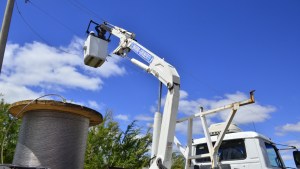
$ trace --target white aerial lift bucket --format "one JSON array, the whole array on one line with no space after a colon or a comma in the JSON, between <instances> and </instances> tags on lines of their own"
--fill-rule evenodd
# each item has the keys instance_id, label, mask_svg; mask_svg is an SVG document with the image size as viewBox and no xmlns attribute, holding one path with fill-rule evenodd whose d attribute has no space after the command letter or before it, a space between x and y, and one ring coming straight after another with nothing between
<instances>
[{"instance_id":1,"label":"white aerial lift bucket","mask_svg":"<svg viewBox=\"0 0 300 169\"><path fill-rule=\"evenodd\" d=\"M101 66L106 60L106 58L108 54L108 41L98 38L92 31L85 42L84 47L84 63L89 66L96 68Z\"/></svg>"}]
</instances>

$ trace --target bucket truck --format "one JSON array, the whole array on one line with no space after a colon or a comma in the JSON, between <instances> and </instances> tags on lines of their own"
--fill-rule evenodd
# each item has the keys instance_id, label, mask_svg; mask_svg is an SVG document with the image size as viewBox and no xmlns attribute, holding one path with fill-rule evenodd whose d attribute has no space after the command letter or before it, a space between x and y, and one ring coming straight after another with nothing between
<instances>
[{"instance_id":1,"label":"bucket truck","mask_svg":"<svg viewBox=\"0 0 300 169\"><path fill-rule=\"evenodd\" d=\"M167 87L167 95L164 107L163 116L159 111L155 113L153 132L153 139L151 155L152 160L150 165L150 169L171 169L172 146L174 142L186 159L185 169L236 168L245 168L249 169L258 168L262 169L269 168L276 169L285 167L275 145L270 139L255 132L241 132L239 128L231 124L234 116L239 108L246 105L254 103L254 96L252 91L250 94L250 98L247 100L230 104L222 107L211 110L204 111L202 110L194 115L181 119L176 119L177 115L179 100L180 78L175 68L164 60L153 53L140 44L135 39L135 34L124 29L105 22L101 24L91 21L86 32L89 34L84 46L84 63L89 66L97 68L105 62L108 55L107 48L112 34L120 39L119 45L114 49L112 53L121 57L126 57L129 51L133 51L143 59L146 64L132 57L131 62L157 78L163 84ZM232 109L225 123L214 125L209 128L206 119L206 115L217 113L227 109ZM184 121L188 121L188 131L187 146L184 148L175 136L175 130L176 124ZM192 140L193 118L200 118L201 120L205 138ZM235 151L239 154L236 159L231 157L228 151L225 157L225 150L233 149L238 147L239 149ZM294 157L296 165L300 167L300 151L294 151ZM95 24L96 33L88 31L91 24ZM295 149L294 146L289 148Z\"/></svg>"}]
</instances>

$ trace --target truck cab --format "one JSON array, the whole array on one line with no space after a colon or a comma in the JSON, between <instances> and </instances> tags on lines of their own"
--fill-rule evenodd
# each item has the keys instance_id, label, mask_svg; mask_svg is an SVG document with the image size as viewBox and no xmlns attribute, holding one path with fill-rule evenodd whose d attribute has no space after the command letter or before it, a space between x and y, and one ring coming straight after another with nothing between
<instances>
[{"instance_id":1,"label":"truck cab","mask_svg":"<svg viewBox=\"0 0 300 169\"><path fill-rule=\"evenodd\" d=\"M218 154L218 159L223 169L274 169L285 168L285 166L278 150L273 142L268 138L256 132L248 131L243 132L239 129L233 132L229 131L225 136L219 149ZM192 156L200 156L209 153L207 145L206 138L202 138L193 140L192 149ZM192 160L192 165L191 169L211 169L211 162L210 157L203 157L201 158L197 158ZM217 139L218 135L214 132L210 132L212 142L215 143Z\"/></svg>"}]
</instances>

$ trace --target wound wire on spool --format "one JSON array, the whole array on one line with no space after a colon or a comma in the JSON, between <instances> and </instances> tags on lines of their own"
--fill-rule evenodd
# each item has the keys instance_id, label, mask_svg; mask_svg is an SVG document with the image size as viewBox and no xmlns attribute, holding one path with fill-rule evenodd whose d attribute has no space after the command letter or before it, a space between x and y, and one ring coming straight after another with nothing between
<instances>
[{"instance_id":1,"label":"wound wire on spool","mask_svg":"<svg viewBox=\"0 0 300 169\"><path fill-rule=\"evenodd\" d=\"M19 134L19 138L14 157L13 164L26 167L45 167L55 169L72 168L76 169L83 168L84 156L86 145L86 139L88 131L88 127L102 122L102 115L94 110L81 106L69 103L47 100L38 100L32 101L23 101L12 104L9 110L13 116L23 117L21 128ZM32 103L25 108L23 107L29 103Z\"/></svg>"},{"instance_id":2,"label":"wound wire on spool","mask_svg":"<svg viewBox=\"0 0 300 169\"><path fill-rule=\"evenodd\" d=\"M3 154L4 146L3 148L5 140L7 137L8 132L10 129L13 123L17 120L18 120L19 114L21 114L24 110L27 107L35 101L36 101L42 98L50 96L56 96L61 98L63 102L66 102L66 100L63 96L56 94L47 94L43 95L33 100L25 105L24 106L14 117L13 119L9 124L6 131L5 132L3 136L2 142L1 145L1 164L3 164L3 156L4 158Z\"/></svg>"},{"instance_id":3,"label":"wound wire on spool","mask_svg":"<svg viewBox=\"0 0 300 169\"><path fill-rule=\"evenodd\" d=\"M88 118L73 114L51 111L29 111L23 117L23 122L20 130L18 142L15 153L13 164L28 167L44 167L56 169L70 168L75 169L82 169L84 162L84 155L86 147L86 140L88 132L89 122Z\"/></svg>"}]
</instances>

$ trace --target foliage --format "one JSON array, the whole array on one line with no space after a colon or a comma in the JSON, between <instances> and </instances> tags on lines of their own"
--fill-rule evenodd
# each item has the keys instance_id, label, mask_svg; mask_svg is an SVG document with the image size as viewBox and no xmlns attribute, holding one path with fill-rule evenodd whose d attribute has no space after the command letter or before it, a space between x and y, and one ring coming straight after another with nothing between
<instances>
[{"instance_id":1,"label":"foliage","mask_svg":"<svg viewBox=\"0 0 300 169\"><path fill-rule=\"evenodd\" d=\"M172 165L171 169L184 169L185 161L185 159L183 155L177 152L173 152L172 157Z\"/></svg>"},{"instance_id":2,"label":"foliage","mask_svg":"<svg viewBox=\"0 0 300 169\"><path fill-rule=\"evenodd\" d=\"M105 169L112 166L116 167L120 167L128 169L138 169L148 165L150 159L148 153L151 142L151 135L149 131L143 136L141 136L141 129L136 127L135 121L128 125L126 131L122 132L117 122L113 121L111 112L107 112L105 116L102 123L100 125L90 128L90 131L88 135L88 140L86 153L85 158L85 168L88 169L102 168Z\"/></svg>"},{"instance_id":3,"label":"foliage","mask_svg":"<svg viewBox=\"0 0 300 169\"><path fill-rule=\"evenodd\" d=\"M18 133L20 126L20 121L15 121L9 113L8 110L9 104L5 103L3 99L1 99L0 104L0 131L1 129L0 136L0 152L2 147L3 147L3 158L1 154L1 163L12 163L15 148L17 143Z\"/></svg>"}]
</instances>

